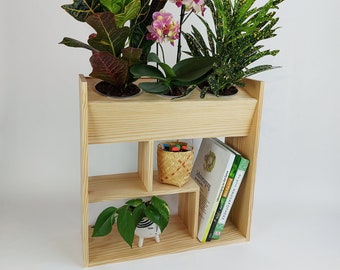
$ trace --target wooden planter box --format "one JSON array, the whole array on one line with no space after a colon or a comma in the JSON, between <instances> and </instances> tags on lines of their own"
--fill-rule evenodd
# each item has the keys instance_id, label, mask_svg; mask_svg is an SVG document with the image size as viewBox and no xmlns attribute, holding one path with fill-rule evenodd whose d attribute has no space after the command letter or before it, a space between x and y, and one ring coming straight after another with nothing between
<instances>
[{"instance_id":1,"label":"wooden planter box","mask_svg":"<svg viewBox=\"0 0 340 270\"><path fill-rule=\"evenodd\" d=\"M116 100L102 96L94 91L94 86L98 80L80 75L81 152L82 227L84 264L90 266L113 262L123 261L208 247L246 241L250 240L250 233L260 122L262 107L263 82L247 79L245 89L240 89L237 95L226 98L218 98L211 96L201 99L198 91L194 91L188 97L178 100L170 100L146 93L126 100ZM156 174L153 170L154 141L206 137L225 137L228 143L250 160L250 164L242 185L235 200L229 219L220 240L202 243L196 240L198 225L199 188L191 178L187 184L180 188L173 186L161 184L156 180ZM88 205L91 203L157 195L171 195L178 194L178 215L170 217L170 223L162 235L160 243L149 243L147 238L142 248L137 247L137 238L132 249L121 239L114 227L113 233L106 237L91 238L91 225L88 221ZM88 176L88 144L96 144L115 143L117 142L138 142L138 171L124 174Z\"/></svg>"}]
</instances>

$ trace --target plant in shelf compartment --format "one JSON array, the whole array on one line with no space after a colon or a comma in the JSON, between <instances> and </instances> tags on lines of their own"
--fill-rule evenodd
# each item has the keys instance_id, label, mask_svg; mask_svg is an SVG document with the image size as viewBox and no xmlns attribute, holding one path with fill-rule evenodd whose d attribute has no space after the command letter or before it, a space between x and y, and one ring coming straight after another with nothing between
<instances>
[{"instance_id":1,"label":"plant in shelf compartment","mask_svg":"<svg viewBox=\"0 0 340 270\"><path fill-rule=\"evenodd\" d=\"M157 42L157 54L153 53L149 53L147 61L156 63L156 66L144 63L133 66L130 71L137 78L146 77L156 79L152 82L143 82L138 85L146 92L157 94L161 94L174 97L181 97L187 95L195 88L197 84L205 80L212 69L212 65L215 61L209 56L204 56L192 57L187 59L181 60L181 38L182 26L192 13L204 12L204 0L170 0L170 2L176 3L177 7L181 7L180 22L178 22L174 19L172 14L162 10L154 13L152 17L153 19L152 23L147 28L148 32L146 39ZM176 64L172 67L166 64L164 50L161 43L168 41L173 47L176 39L178 40L177 49L177 55ZM163 61L157 56L159 47L161 49Z\"/></svg>"},{"instance_id":2,"label":"plant in shelf compartment","mask_svg":"<svg viewBox=\"0 0 340 270\"><path fill-rule=\"evenodd\" d=\"M117 221L117 228L120 235L128 244L131 248L135 234L139 236L139 246L143 246L143 237L155 237L156 241L159 242L159 234L167 227L169 219L169 207L165 201L154 195L150 200L144 201L141 199L134 199L127 201L124 205L119 208L113 207L108 207L101 212L98 217L93 228L92 237L98 237L107 235L112 231L112 227ZM149 225L153 223L158 226L153 226L151 234L143 232L143 224L147 225L148 230L152 229Z\"/></svg>"},{"instance_id":3,"label":"plant in shelf compartment","mask_svg":"<svg viewBox=\"0 0 340 270\"><path fill-rule=\"evenodd\" d=\"M90 35L86 43L65 36L60 43L70 47L89 49L93 53L89 60L93 69L90 76L103 80L94 87L97 91L107 96L124 97L137 94L141 91L134 82L138 76L133 76L130 71L137 63L145 65L152 46L157 41L158 45L164 41L169 41L171 45L178 39L177 54L177 66L188 68L202 63L202 57L192 57L190 61L180 63L181 49L181 33L182 25L191 13L204 12L204 0L169 0L181 7L180 22L175 21L172 14L163 10L167 0L73 0L73 4L64 5L61 7L77 20L89 24L96 32ZM184 75L194 75L194 79L185 77L177 73L168 66L164 70L165 63L161 66L165 72L165 76L158 76L155 70L146 74L153 78L158 77L158 84L142 85L143 90L152 93L161 93L179 91L184 95L183 89L190 88L185 94L195 88L195 84L188 83L197 83L197 69ZM165 62L164 52L163 53L163 62ZM211 67L208 62L209 72ZM147 72L151 70L148 66Z\"/></svg>"},{"instance_id":4,"label":"plant in shelf compartment","mask_svg":"<svg viewBox=\"0 0 340 270\"><path fill-rule=\"evenodd\" d=\"M264 64L254 66L254 62L266 56L274 56L278 54L280 50L263 50L264 46L258 43L262 41L276 36L275 32L277 29L276 24L280 18L275 17L276 13L274 10L279 8L278 5L284 0L268 0L263 6L257 7L252 7L256 0L206 0L205 3L211 11L214 24L214 29L201 17L199 17L206 29L208 40L206 41L200 31L193 25L191 33L183 33L190 50L189 55L194 56L215 56L216 61L212 72L206 81L201 86L201 97L204 97L207 91L217 96L234 94L238 91L235 86L244 86L243 79L250 76L276 67Z\"/></svg>"},{"instance_id":5,"label":"plant in shelf compartment","mask_svg":"<svg viewBox=\"0 0 340 270\"><path fill-rule=\"evenodd\" d=\"M151 22L153 13L163 8L167 1L165 0L74 0L73 4L63 5L62 8L78 21L85 22L91 26L96 32L90 35L88 39L87 44L69 37L65 37L60 43L70 47L83 48L90 50L92 54L90 61L93 69L90 76L103 80L95 86L98 91L108 96L119 96L123 97L135 94L140 91L138 87L133 84L134 79L129 71L131 66L136 64L145 62L146 58L154 42L146 39L147 27Z\"/></svg>"},{"instance_id":6,"label":"plant in shelf compartment","mask_svg":"<svg viewBox=\"0 0 340 270\"><path fill-rule=\"evenodd\" d=\"M157 94L167 94L175 89L181 88L182 89L179 93L179 97L184 96L194 89L196 85L206 80L212 69L213 64L216 60L212 57L208 56L207 57L203 56L189 58L179 61L172 67L161 61L155 53L150 53L148 57L148 62L152 62L157 63L158 67L153 66L148 64L138 64L133 66L130 71L137 78L146 77L156 79L151 82L143 82L138 85L146 92ZM158 68L161 67L163 72Z\"/></svg>"}]
</instances>

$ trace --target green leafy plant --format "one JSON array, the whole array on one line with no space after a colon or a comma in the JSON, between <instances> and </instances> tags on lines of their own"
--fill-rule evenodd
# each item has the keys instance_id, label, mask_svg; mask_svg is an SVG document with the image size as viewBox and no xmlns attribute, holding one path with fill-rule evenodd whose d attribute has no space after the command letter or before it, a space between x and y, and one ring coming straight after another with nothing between
<instances>
[{"instance_id":1,"label":"green leafy plant","mask_svg":"<svg viewBox=\"0 0 340 270\"><path fill-rule=\"evenodd\" d=\"M244 86L242 79L261 72L275 68L273 65L252 65L258 60L266 56L274 56L278 54L280 50L263 50L264 46L258 43L262 41L276 36L278 18L275 11L283 0L270 0L261 7L252 7L256 0L206 0L206 5L210 8L214 23L214 28L211 28L206 21L199 17L206 29L208 39L206 40L197 28L193 25L191 33L183 33L188 45L190 49L189 55L194 56L214 56L216 60L212 72L206 81L207 85L202 90L201 95L203 98L208 90L218 96L222 93L223 90L235 86Z\"/></svg>"},{"instance_id":2,"label":"green leafy plant","mask_svg":"<svg viewBox=\"0 0 340 270\"><path fill-rule=\"evenodd\" d=\"M87 44L69 37L65 37L60 43L70 47L89 49L92 53L90 60L93 69L90 76L98 78L112 85L123 93L128 86L135 80L129 72L130 67L137 63L146 62L146 56L149 52L153 42L145 39L147 31L146 26L151 23L153 12L157 11L164 7L166 1L152 0L74 0L73 4L63 5L62 8L73 17L80 22L85 22L91 26L96 32L88 37ZM128 21L130 26L125 26Z\"/></svg>"},{"instance_id":3,"label":"green leafy plant","mask_svg":"<svg viewBox=\"0 0 340 270\"><path fill-rule=\"evenodd\" d=\"M190 92L199 83L207 79L207 77L212 68L215 58L208 56L201 56L189 58L180 61L172 67L161 61L156 53L150 53L148 57L148 62L152 62L157 64L157 66L146 64L142 64L134 65L130 70L133 75L137 78L145 77L155 79L154 81L140 83L138 86L146 92L160 94L167 94L177 87L185 87L184 95Z\"/></svg>"},{"instance_id":4,"label":"green leafy plant","mask_svg":"<svg viewBox=\"0 0 340 270\"><path fill-rule=\"evenodd\" d=\"M117 223L118 232L131 248L134 238L134 233L138 223L145 217L157 224L162 232L167 227L169 220L169 207L165 201L154 195L150 200L144 201L140 198L127 201L124 205L119 208L113 207L109 207L103 210L99 215L95 223L93 230L92 237L98 237L108 235L112 230L112 226Z\"/></svg>"}]
</instances>

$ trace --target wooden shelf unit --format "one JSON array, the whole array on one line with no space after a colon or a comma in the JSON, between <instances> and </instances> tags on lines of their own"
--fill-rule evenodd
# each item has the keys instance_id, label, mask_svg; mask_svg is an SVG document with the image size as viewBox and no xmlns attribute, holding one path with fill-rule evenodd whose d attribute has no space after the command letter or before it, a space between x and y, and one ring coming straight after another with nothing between
<instances>
[{"instance_id":1,"label":"wooden shelf unit","mask_svg":"<svg viewBox=\"0 0 340 270\"><path fill-rule=\"evenodd\" d=\"M124 100L111 99L98 94L93 88L99 80L79 75L80 89L81 145L81 176L83 253L85 266L91 266L114 262L130 260L165 254L173 253L214 246L249 241L253 201L259 133L262 108L263 82L246 79L246 87L239 89L238 94L227 98L218 98L211 96L201 99L198 91L193 91L188 97L177 100L170 100L146 93ZM225 137L228 143L250 160L250 164L233 206L230 217L224 230L221 239L201 244L197 239L198 222L199 188L192 178L187 184L180 188L173 186L162 184L157 181L157 172L153 172L154 141L161 140L203 138L206 137ZM159 195L171 195L178 194L178 212L177 216L171 216L169 225L162 234L160 243L151 243L152 239L146 239L143 247L138 249L136 241L132 249L125 243L117 233L115 225L112 234L105 237L92 238L88 215L88 207L90 203ZM138 142L138 172L110 175L88 176L88 144L96 144L115 143L118 142ZM174 129L174 123L179 127Z\"/></svg>"}]
</instances>

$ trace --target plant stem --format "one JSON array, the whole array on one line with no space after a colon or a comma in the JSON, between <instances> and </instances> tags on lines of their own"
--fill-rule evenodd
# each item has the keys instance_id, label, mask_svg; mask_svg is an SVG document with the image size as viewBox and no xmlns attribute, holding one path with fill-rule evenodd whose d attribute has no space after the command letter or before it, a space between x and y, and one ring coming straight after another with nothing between
<instances>
[{"instance_id":1,"label":"plant stem","mask_svg":"<svg viewBox=\"0 0 340 270\"><path fill-rule=\"evenodd\" d=\"M185 9L185 5L183 5L181 6L180 21L180 25L179 34L177 50L177 58L176 62L178 63L180 61L181 57L181 40L182 24L184 23Z\"/></svg>"},{"instance_id":2,"label":"plant stem","mask_svg":"<svg viewBox=\"0 0 340 270\"><path fill-rule=\"evenodd\" d=\"M161 50L163 62L165 63L165 55L164 50L161 44L158 43L159 47L156 47L161 49ZM158 52L157 53L158 55Z\"/></svg>"}]
</instances>

